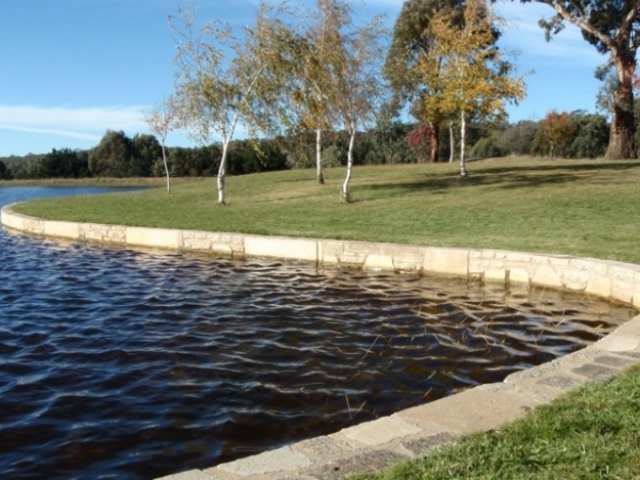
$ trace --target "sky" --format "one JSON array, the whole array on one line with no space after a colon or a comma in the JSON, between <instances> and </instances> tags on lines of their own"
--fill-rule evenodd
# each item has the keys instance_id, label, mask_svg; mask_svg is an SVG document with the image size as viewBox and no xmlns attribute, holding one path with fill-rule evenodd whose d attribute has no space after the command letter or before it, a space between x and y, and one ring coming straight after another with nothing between
<instances>
[{"instance_id":1,"label":"sky","mask_svg":"<svg viewBox=\"0 0 640 480\"><path fill-rule=\"evenodd\" d=\"M129 136L150 133L143 116L173 90L175 44L171 36L167 18L176 15L184 0L1 0L0 5L0 66L0 156L47 153L54 149L88 149L96 146L107 130L122 130ZM565 111L584 110L595 112L595 98L600 84L593 76L594 69L607 61L581 35L577 28L569 26L547 44L537 21L553 13L549 6L499 0L496 5L496 12L506 20L506 29L500 41L502 50L518 53L513 61L519 65L519 74L531 73L526 76L527 98L516 106L508 106L509 121L540 120L551 110ZM240 25L252 23L258 0L199 0L198 20L217 19ZM377 14L385 15L389 28L393 26L402 6L402 0L347 0L353 4L355 21L363 21ZM167 139L167 144L173 146L195 145L184 133L174 132ZM315 4L314 0L288 0L292 3Z\"/></svg>"}]
</instances>

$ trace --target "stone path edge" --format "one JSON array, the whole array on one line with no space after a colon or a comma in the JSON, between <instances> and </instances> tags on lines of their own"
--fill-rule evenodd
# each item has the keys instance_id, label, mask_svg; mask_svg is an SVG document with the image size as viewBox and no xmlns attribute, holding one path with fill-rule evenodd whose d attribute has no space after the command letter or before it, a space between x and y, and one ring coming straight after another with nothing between
<instances>
[{"instance_id":1,"label":"stone path edge","mask_svg":"<svg viewBox=\"0 0 640 480\"><path fill-rule=\"evenodd\" d=\"M522 417L530 408L546 403L588 381L605 381L640 362L640 314L591 346L537 367L511 374L503 382L475 387L437 401L411 408L325 436L309 439L284 447L203 470L192 470L167 476L158 480L212 480L339 479L351 474L374 472L401 461L423 456L433 449L455 441L465 433L494 429L509 421ZM11 204L0 211L0 222L9 229L36 236L63 239L77 242L179 252L196 252L240 258L259 257L311 262L322 267L343 267L456 276L476 281L522 287L542 287L580 292L640 309L640 265L580 257L483 249L451 248L288 237L272 237L253 235L42 220L15 212Z\"/></svg>"}]
</instances>

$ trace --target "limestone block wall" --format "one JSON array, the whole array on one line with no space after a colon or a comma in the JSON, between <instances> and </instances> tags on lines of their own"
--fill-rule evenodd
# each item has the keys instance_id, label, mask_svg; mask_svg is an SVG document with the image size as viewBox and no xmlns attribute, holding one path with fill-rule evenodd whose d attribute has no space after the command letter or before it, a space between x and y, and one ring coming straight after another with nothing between
<instances>
[{"instance_id":1,"label":"limestone block wall","mask_svg":"<svg viewBox=\"0 0 640 480\"><path fill-rule=\"evenodd\" d=\"M507 286L515 284L571 290L634 306L640 309L640 265L586 258L484 249L447 248L319 239L278 237L155 228L148 228L43 220L16 213L9 204L0 212L0 222L8 228L32 235L128 247L157 248L180 252L197 252L236 258L259 257L298 260L312 262L319 266L335 266L460 276L473 281L496 282Z\"/></svg>"}]
</instances>

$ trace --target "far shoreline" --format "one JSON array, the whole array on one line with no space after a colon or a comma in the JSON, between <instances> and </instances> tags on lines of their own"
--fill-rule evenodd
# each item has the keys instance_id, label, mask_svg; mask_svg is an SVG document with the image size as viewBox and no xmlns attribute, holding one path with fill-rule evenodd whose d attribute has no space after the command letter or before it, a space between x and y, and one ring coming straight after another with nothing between
<instances>
[{"instance_id":1,"label":"far shoreline","mask_svg":"<svg viewBox=\"0 0 640 480\"><path fill-rule=\"evenodd\" d=\"M166 187L166 177L135 177L125 178L105 177L87 178L60 178L38 179L24 179L0 180L0 187L152 187ZM208 180L214 177L177 177L171 179L171 184L176 185L196 182Z\"/></svg>"}]
</instances>

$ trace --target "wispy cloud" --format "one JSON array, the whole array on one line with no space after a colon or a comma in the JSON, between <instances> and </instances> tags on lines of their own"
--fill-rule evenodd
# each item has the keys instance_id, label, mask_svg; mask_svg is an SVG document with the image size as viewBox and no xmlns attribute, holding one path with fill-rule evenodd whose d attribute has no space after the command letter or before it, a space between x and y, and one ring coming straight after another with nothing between
<instances>
[{"instance_id":1,"label":"wispy cloud","mask_svg":"<svg viewBox=\"0 0 640 480\"><path fill-rule=\"evenodd\" d=\"M524 56L534 56L539 59L543 58L550 62L561 61L565 65L592 65L606 62L606 58L597 52L595 48L584 40L580 29L565 21L565 28L549 42L545 41L544 32L537 22L542 18L553 16L554 12L549 6L531 3L523 4L519 2L502 2L497 4L496 11L506 22L506 27L501 42L507 49L514 50Z\"/></svg>"},{"instance_id":2,"label":"wispy cloud","mask_svg":"<svg viewBox=\"0 0 640 480\"><path fill-rule=\"evenodd\" d=\"M0 105L0 129L43 134L94 141L99 140L108 129L115 130L122 130L135 133L148 130L143 120L144 112L149 108L142 106L117 107L76 108L62 107L45 107L26 105L11 106L5 105Z\"/></svg>"},{"instance_id":3,"label":"wispy cloud","mask_svg":"<svg viewBox=\"0 0 640 480\"><path fill-rule=\"evenodd\" d=\"M90 141L97 141L101 138L99 135L72 131L52 129L24 127L18 126L0 124L0 130L7 130L30 133L58 136Z\"/></svg>"}]
</instances>

